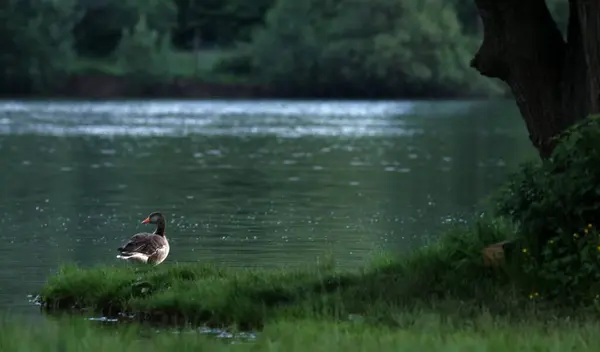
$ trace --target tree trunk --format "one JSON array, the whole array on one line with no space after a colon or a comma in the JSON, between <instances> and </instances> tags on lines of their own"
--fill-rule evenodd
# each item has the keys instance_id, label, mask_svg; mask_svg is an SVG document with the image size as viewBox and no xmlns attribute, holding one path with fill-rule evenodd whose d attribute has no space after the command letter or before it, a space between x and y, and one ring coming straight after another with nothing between
<instances>
[{"instance_id":1,"label":"tree trunk","mask_svg":"<svg viewBox=\"0 0 600 352\"><path fill-rule=\"evenodd\" d=\"M571 0L572 7L571 11L574 12L576 11L579 18L580 28L583 39L583 48L585 57L586 65L590 74L588 78L588 84L590 104L590 113L598 113L600 110L600 1L596 0Z\"/></svg>"},{"instance_id":2,"label":"tree trunk","mask_svg":"<svg viewBox=\"0 0 600 352\"><path fill-rule=\"evenodd\" d=\"M527 127L531 141L543 159L549 157L555 146L555 137L575 122L584 118L588 113L600 112L600 0L569 0L569 23L566 41L551 16L544 0L475 0L484 28L484 37L481 47L472 60L471 65L483 75L505 81L511 89Z\"/></svg>"}]
</instances>

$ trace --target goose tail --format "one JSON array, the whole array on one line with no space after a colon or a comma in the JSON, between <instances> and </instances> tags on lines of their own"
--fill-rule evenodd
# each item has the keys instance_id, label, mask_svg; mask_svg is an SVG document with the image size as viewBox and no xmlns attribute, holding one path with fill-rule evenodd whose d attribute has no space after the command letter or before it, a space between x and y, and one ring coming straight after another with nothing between
<instances>
[{"instance_id":1,"label":"goose tail","mask_svg":"<svg viewBox=\"0 0 600 352\"><path fill-rule=\"evenodd\" d=\"M144 254L135 252L123 252L116 256L116 258L123 260L140 262L141 263L147 263L148 259L148 256Z\"/></svg>"}]
</instances>

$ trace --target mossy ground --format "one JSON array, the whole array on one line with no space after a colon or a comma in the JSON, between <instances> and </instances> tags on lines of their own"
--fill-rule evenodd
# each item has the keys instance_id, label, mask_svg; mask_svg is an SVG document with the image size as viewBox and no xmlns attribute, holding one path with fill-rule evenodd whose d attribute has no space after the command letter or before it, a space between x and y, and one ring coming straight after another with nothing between
<instances>
[{"instance_id":1,"label":"mossy ground","mask_svg":"<svg viewBox=\"0 0 600 352\"><path fill-rule=\"evenodd\" d=\"M142 320L175 323L183 322L222 327L235 326L245 329L258 329L272 321L291 318L321 318L344 321L354 316L375 325L404 326L406 313L428 311L445 316L459 319L470 318L485 312L514 319L533 311L541 312L546 309L543 302L531 301L526 293L515 285L516 280L510 270L484 267L481 255L481 248L514 235L514 229L500 220L483 220L472 227L456 227L433 245L424 247L403 258L378 258L374 263L360 270L350 271L337 270L332 262L299 269L257 269L229 268L203 263L172 264L165 263L157 267L127 266L105 266L83 269L73 266L66 266L48 280L40 294L45 307L51 311L80 310L108 315L126 313ZM552 308L551 314L556 315L556 309Z\"/></svg>"}]
</instances>

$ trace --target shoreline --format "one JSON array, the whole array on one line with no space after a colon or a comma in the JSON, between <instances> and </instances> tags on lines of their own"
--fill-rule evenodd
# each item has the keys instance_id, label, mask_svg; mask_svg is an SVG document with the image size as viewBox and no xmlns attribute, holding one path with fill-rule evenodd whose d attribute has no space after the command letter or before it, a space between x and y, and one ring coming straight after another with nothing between
<instances>
[{"instance_id":1,"label":"shoreline","mask_svg":"<svg viewBox=\"0 0 600 352\"><path fill-rule=\"evenodd\" d=\"M539 316L554 317L574 314L572 307L554 305L552 301L542 298L530 299L528 289L510 272L486 265L481 251L490 245L516 236L515 229L502 219L480 219L476 225L449 228L435 245L419 248L409 255L400 257L390 254L377 257L360 267L351 270L338 268L333 257L315 265L299 268L232 268L209 262L171 263L155 267L141 267L117 265L101 265L85 268L74 265L62 265L37 292L42 309L47 312L85 312L109 317L120 316L133 316L138 323L153 322L176 326L181 324L217 328L235 326L243 330L257 331L270 323L289 318L312 318L344 322L354 316L371 325L395 326L395 316L428 311L456 321L467 320L483 312L512 322L534 313Z\"/></svg>"},{"instance_id":2,"label":"shoreline","mask_svg":"<svg viewBox=\"0 0 600 352\"><path fill-rule=\"evenodd\" d=\"M411 94L374 94L370 95L346 94L339 92L333 92L329 94L286 92L274 87L254 83L232 82L214 82L198 79L178 78L168 82L150 85L138 82L125 76L105 74L79 74L68 77L62 86L50 93L32 93L0 94L0 100L42 100L46 99L59 100L126 100L143 99L164 100L175 99L179 100L220 99L243 100L333 100L353 101L366 100L382 101L397 100L418 100L422 101L443 100L487 100L497 98L506 98L505 94L494 97L473 94L469 95L441 95L431 94L427 95Z\"/></svg>"}]
</instances>

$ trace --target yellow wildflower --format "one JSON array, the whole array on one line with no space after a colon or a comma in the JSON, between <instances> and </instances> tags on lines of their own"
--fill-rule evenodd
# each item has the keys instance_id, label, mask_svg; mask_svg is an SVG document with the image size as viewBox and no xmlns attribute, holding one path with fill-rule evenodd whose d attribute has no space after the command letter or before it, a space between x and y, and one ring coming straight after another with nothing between
<instances>
[{"instance_id":1,"label":"yellow wildflower","mask_svg":"<svg viewBox=\"0 0 600 352\"><path fill-rule=\"evenodd\" d=\"M523 248L522 251L523 253L527 253L528 252L527 248Z\"/></svg>"},{"instance_id":2,"label":"yellow wildflower","mask_svg":"<svg viewBox=\"0 0 600 352\"><path fill-rule=\"evenodd\" d=\"M539 294L538 292L534 292L530 294L529 297L532 300L540 295Z\"/></svg>"},{"instance_id":3,"label":"yellow wildflower","mask_svg":"<svg viewBox=\"0 0 600 352\"><path fill-rule=\"evenodd\" d=\"M587 227L591 229L593 227L592 224L588 224Z\"/></svg>"}]
</instances>

